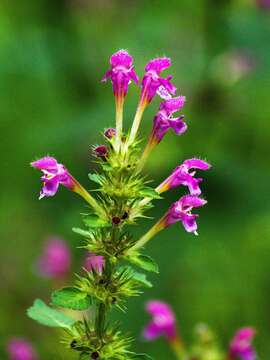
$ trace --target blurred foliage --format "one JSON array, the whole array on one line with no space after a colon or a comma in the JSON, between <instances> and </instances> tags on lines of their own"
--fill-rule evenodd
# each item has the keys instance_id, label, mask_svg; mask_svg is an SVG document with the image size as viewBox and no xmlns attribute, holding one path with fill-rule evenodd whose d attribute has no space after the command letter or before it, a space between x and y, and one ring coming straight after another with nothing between
<instances>
[{"instance_id":1,"label":"blurred foliage","mask_svg":"<svg viewBox=\"0 0 270 360\"><path fill-rule=\"evenodd\" d=\"M110 54L120 48L127 48L134 57L137 71L142 75L144 64L153 56L166 54L172 58L174 82L179 88L179 93L188 96L185 111L189 132L179 138L169 133L154 153L146 168L157 185L182 159L194 156L205 158L214 165L204 181L204 192L209 201L207 208L201 211L200 236L196 238L186 233L177 225L159 234L147 249L160 265L160 275L152 275L154 288L146 291L143 298L130 300L127 314L118 313L114 314L137 339L136 350L148 353L159 359L168 359L168 350L163 340L149 344L141 341L140 333L146 318L143 309L144 300L151 298L159 298L171 303L177 314L181 333L187 341L191 341L194 325L199 322L206 322L219 334L221 342L225 347L236 328L249 324L258 328L256 347L264 360L270 352L269 334L270 244L269 157L270 123L269 91L270 85L270 11L259 9L253 0L173 0L166 2L159 0L100 0L16 1L2 0L0 4L0 114L1 190L1 256L0 359L6 359L5 346L7 339L12 335L25 336L34 343L42 359L67 359L55 331L43 328L26 317L25 310L36 296L47 301L51 290L56 285L35 276L34 265L47 235L58 234L66 238L73 250L74 270L79 266L83 251L76 249L79 237L71 231L71 227L80 225L80 214L84 207L79 198L63 189L52 199L38 201L39 183L38 176L28 165L33 158L49 153L64 163L76 177L89 187L87 173L93 170L90 161L91 144L101 142L100 131L114 123L114 102L109 85L101 84L100 80L107 68ZM130 125L138 97L138 89L131 85L125 111L125 125ZM158 103L157 98L146 112L143 127L144 138L148 134ZM151 215L160 216L173 200L179 197L179 189L167 194L161 205ZM237 51L249 70L238 69L222 59L232 56ZM153 221L141 222L140 233L146 230Z\"/></svg>"}]
</instances>

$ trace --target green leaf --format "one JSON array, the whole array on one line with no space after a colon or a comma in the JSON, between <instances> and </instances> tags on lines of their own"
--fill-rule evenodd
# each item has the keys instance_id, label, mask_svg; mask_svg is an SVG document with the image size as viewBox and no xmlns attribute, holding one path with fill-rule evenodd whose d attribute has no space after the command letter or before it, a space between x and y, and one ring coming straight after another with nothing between
<instances>
[{"instance_id":1,"label":"green leaf","mask_svg":"<svg viewBox=\"0 0 270 360\"><path fill-rule=\"evenodd\" d=\"M79 228L72 228L72 231L87 238L89 238L91 234L89 231Z\"/></svg>"},{"instance_id":2,"label":"green leaf","mask_svg":"<svg viewBox=\"0 0 270 360\"><path fill-rule=\"evenodd\" d=\"M149 281L147 279L145 274L136 272L134 271L132 275L132 280L138 283L139 283L144 286L150 288L152 287L152 283Z\"/></svg>"},{"instance_id":3,"label":"green leaf","mask_svg":"<svg viewBox=\"0 0 270 360\"><path fill-rule=\"evenodd\" d=\"M59 290L53 292L51 297L52 301L52 304L57 306L74 310L84 310L88 309L92 302L90 296L76 288L72 287L66 287Z\"/></svg>"},{"instance_id":4,"label":"green leaf","mask_svg":"<svg viewBox=\"0 0 270 360\"><path fill-rule=\"evenodd\" d=\"M88 174L89 179L94 182L100 185L102 185L103 181L103 176L100 175L95 173L91 174L92 173Z\"/></svg>"},{"instance_id":5,"label":"green leaf","mask_svg":"<svg viewBox=\"0 0 270 360\"><path fill-rule=\"evenodd\" d=\"M132 359L136 359L147 360L153 360L153 358L152 357L148 355L143 353L139 354L133 353L132 355Z\"/></svg>"},{"instance_id":6,"label":"green leaf","mask_svg":"<svg viewBox=\"0 0 270 360\"><path fill-rule=\"evenodd\" d=\"M150 257L146 255L143 255L139 254L137 255L131 256L127 259L131 262L147 271L158 273L159 273L159 269L157 263Z\"/></svg>"},{"instance_id":7,"label":"green leaf","mask_svg":"<svg viewBox=\"0 0 270 360\"><path fill-rule=\"evenodd\" d=\"M83 218L83 222L84 222L86 226L95 228L96 227L106 227L112 225L110 224L109 224L105 221L101 219L96 215L90 214L92 215L87 215Z\"/></svg>"},{"instance_id":8,"label":"green leaf","mask_svg":"<svg viewBox=\"0 0 270 360\"><path fill-rule=\"evenodd\" d=\"M140 191L140 195L154 199L159 199L163 198L155 191L156 190L150 187L145 187Z\"/></svg>"},{"instance_id":9,"label":"green leaf","mask_svg":"<svg viewBox=\"0 0 270 360\"><path fill-rule=\"evenodd\" d=\"M38 299L36 299L32 307L30 307L27 311L28 316L39 323L43 325L51 327L70 328L76 321L76 320L68 316L67 316L61 312L54 309L46 305L42 300Z\"/></svg>"}]
</instances>

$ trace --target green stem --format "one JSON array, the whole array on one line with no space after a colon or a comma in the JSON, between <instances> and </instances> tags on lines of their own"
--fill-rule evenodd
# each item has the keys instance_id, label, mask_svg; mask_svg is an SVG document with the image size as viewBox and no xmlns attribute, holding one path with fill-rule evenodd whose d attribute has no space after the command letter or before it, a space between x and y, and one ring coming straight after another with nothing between
<instances>
[{"instance_id":1,"label":"green stem","mask_svg":"<svg viewBox=\"0 0 270 360\"><path fill-rule=\"evenodd\" d=\"M103 338L105 322L106 312L106 307L104 303L99 303L97 306L97 311L95 324L95 328L97 336L101 339Z\"/></svg>"},{"instance_id":2,"label":"green stem","mask_svg":"<svg viewBox=\"0 0 270 360\"><path fill-rule=\"evenodd\" d=\"M162 217L144 236L140 238L138 242L129 250L132 250L130 251L137 250L142 247L152 238L159 232L163 229L165 228L164 222L165 218L166 217Z\"/></svg>"}]
</instances>

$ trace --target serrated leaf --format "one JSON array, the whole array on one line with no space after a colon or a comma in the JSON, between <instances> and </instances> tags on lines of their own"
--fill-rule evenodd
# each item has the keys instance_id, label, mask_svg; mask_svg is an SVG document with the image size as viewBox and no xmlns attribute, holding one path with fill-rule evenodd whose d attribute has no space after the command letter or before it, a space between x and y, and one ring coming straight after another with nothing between
<instances>
[{"instance_id":1,"label":"serrated leaf","mask_svg":"<svg viewBox=\"0 0 270 360\"><path fill-rule=\"evenodd\" d=\"M144 269L145 270L152 272L159 273L159 269L157 264L150 256L138 254L138 255L131 256L127 259L132 263Z\"/></svg>"},{"instance_id":2,"label":"serrated leaf","mask_svg":"<svg viewBox=\"0 0 270 360\"><path fill-rule=\"evenodd\" d=\"M152 287L152 283L149 281L147 279L145 274L137 272L134 271L132 275L132 280L141 284L145 286L146 287L150 288Z\"/></svg>"},{"instance_id":3,"label":"serrated leaf","mask_svg":"<svg viewBox=\"0 0 270 360\"><path fill-rule=\"evenodd\" d=\"M96 215L90 214L92 215L88 215L83 218L83 222L84 222L86 226L95 228L96 227L106 227L111 225L101 219Z\"/></svg>"},{"instance_id":4,"label":"serrated leaf","mask_svg":"<svg viewBox=\"0 0 270 360\"><path fill-rule=\"evenodd\" d=\"M100 185L103 183L103 177L101 175L94 173L90 174L92 173L89 173L88 176L90 180Z\"/></svg>"},{"instance_id":5,"label":"serrated leaf","mask_svg":"<svg viewBox=\"0 0 270 360\"><path fill-rule=\"evenodd\" d=\"M42 300L39 299L35 300L33 306L28 309L27 312L28 316L32 319L43 325L51 327L70 328L76 321L76 320L64 314L63 313L48 306L42 301Z\"/></svg>"},{"instance_id":6,"label":"serrated leaf","mask_svg":"<svg viewBox=\"0 0 270 360\"><path fill-rule=\"evenodd\" d=\"M66 287L59 290L54 291L51 296L52 304L57 306L74 310L84 310L88 309L91 304L92 304L91 297L87 294L74 287Z\"/></svg>"},{"instance_id":7,"label":"serrated leaf","mask_svg":"<svg viewBox=\"0 0 270 360\"><path fill-rule=\"evenodd\" d=\"M159 199L163 198L155 191L156 190L150 187L145 187L140 191L140 195L154 199Z\"/></svg>"},{"instance_id":8,"label":"serrated leaf","mask_svg":"<svg viewBox=\"0 0 270 360\"><path fill-rule=\"evenodd\" d=\"M89 231L79 228L72 228L72 231L76 233L85 237L89 238L91 234L90 235Z\"/></svg>"}]
</instances>

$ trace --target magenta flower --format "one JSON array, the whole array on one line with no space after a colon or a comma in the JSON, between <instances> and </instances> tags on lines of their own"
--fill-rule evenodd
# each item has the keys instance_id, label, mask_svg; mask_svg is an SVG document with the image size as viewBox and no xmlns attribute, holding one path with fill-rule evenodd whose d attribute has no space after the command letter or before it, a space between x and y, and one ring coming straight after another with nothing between
<instances>
[{"instance_id":1,"label":"magenta flower","mask_svg":"<svg viewBox=\"0 0 270 360\"><path fill-rule=\"evenodd\" d=\"M70 250L66 242L59 238L50 238L44 245L41 257L38 260L38 270L41 276L48 278L60 279L66 276L70 270L71 264L71 257Z\"/></svg>"},{"instance_id":2,"label":"magenta flower","mask_svg":"<svg viewBox=\"0 0 270 360\"><path fill-rule=\"evenodd\" d=\"M178 135L182 134L187 130L187 126L183 120L183 116L175 118L171 117L173 113L178 111L184 106L185 100L185 96L180 96L178 97L169 99L161 103L160 106L159 111L155 117L153 126L152 131L149 142L154 145L159 143L170 128L172 128L174 132Z\"/></svg>"},{"instance_id":3,"label":"magenta flower","mask_svg":"<svg viewBox=\"0 0 270 360\"><path fill-rule=\"evenodd\" d=\"M32 166L42 171L43 175L41 178L43 185L40 195L39 199L46 197L50 197L55 195L57 191L60 184L74 191L77 184L76 180L71 176L65 166L59 163L58 163L56 159L52 157L47 156L31 163L31 167Z\"/></svg>"},{"instance_id":4,"label":"magenta flower","mask_svg":"<svg viewBox=\"0 0 270 360\"><path fill-rule=\"evenodd\" d=\"M195 208L201 207L207 203L207 201L196 196L190 195L184 195L170 207L168 211L162 219L161 218L160 225L166 227L167 227L173 224L178 221L181 221L183 226L187 232L191 232L198 236L197 227L196 218L200 216L197 214L192 214L191 211Z\"/></svg>"},{"instance_id":5,"label":"magenta flower","mask_svg":"<svg viewBox=\"0 0 270 360\"><path fill-rule=\"evenodd\" d=\"M169 75L167 78L160 77L161 72L171 66L171 59L164 57L162 58L157 58L152 60L146 65L145 70L146 72L142 80L142 88L141 101L143 102L150 103L154 96L158 93L162 98L167 100L171 98L171 94L175 96L176 90L175 86L171 82L172 76Z\"/></svg>"},{"instance_id":6,"label":"magenta flower","mask_svg":"<svg viewBox=\"0 0 270 360\"><path fill-rule=\"evenodd\" d=\"M133 60L132 56L129 55L127 51L123 50L119 50L119 51L113 54L110 59L110 64L111 68L106 73L102 80L103 81L107 81L110 77L113 85L113 90L115 97L124 97L127 93L129 82L133 81L137 84L139 80L134 70Z\"/></svg>"},{"instance_id":7,"label":"magenta flower","mask_svg":"<svg viewBox=\"0 0 270 360\"><path fill-rule=\"evenodd\" d=\"M31 344L27 341L21 338L14 338L9 341L7 348L8 353L10 358L10 360L37 360L38 358L36 353Z\"/></svg>"},{"instance_id":8,"label":"magenta flower","mask_svg":"<svg viewBox=\"0 0 270 360\"><path fill-rule=\"evenodd\" d=\"M211 167L208 163L204 161L199 159L194 158L192 159L186 160L172 172L172 174L159 185L156 189L157 193L161 193L181 185L187 186L189 190L191 195L201 195L201 190L199 184L202 180L202 178L195 178L196 171L193 169L207 170Z\"/></svg>"},{"instance_id":9,"label":"magenta flower","mask_svg":"<svg viewBox=\"0 0 270 360\"><path fill-rule=\"evenodd\" d=\"M103 271L105 265L105 261L103 257L90 252L89 252L86 257L84 262L84 266L83 267L89 272L95 271L96 272L101 274Z\"/></svg>"},{"instance_id":10,"label":"magenta flower","mask_svg":"<svg viewBox=\"0 0 270 360\"><path fill-rule=\"evenodd\" d=\"M254 329L250 327L239 329L236 333L230 344L230 350L229 354L231 359L251 360L256 360L257 356L255 351L252 345L252 341L255 335L255 329Z\"/></svg>"},{"instance_id":11,"label":"magenta flower","mask_svg":"<svg viewBox=\"0 0 270 360\"><path fill-rule=\"evenodd\" d=\"M153 340L161 336L165 336L168 341L175 341L177 337L176 321L175 316L170 306L167 304L157 300L151 300L146 305L146 311L153 317L149 323L145 328L143 332L143 335L146 340Z\"/></svg>"}]
</instances>

